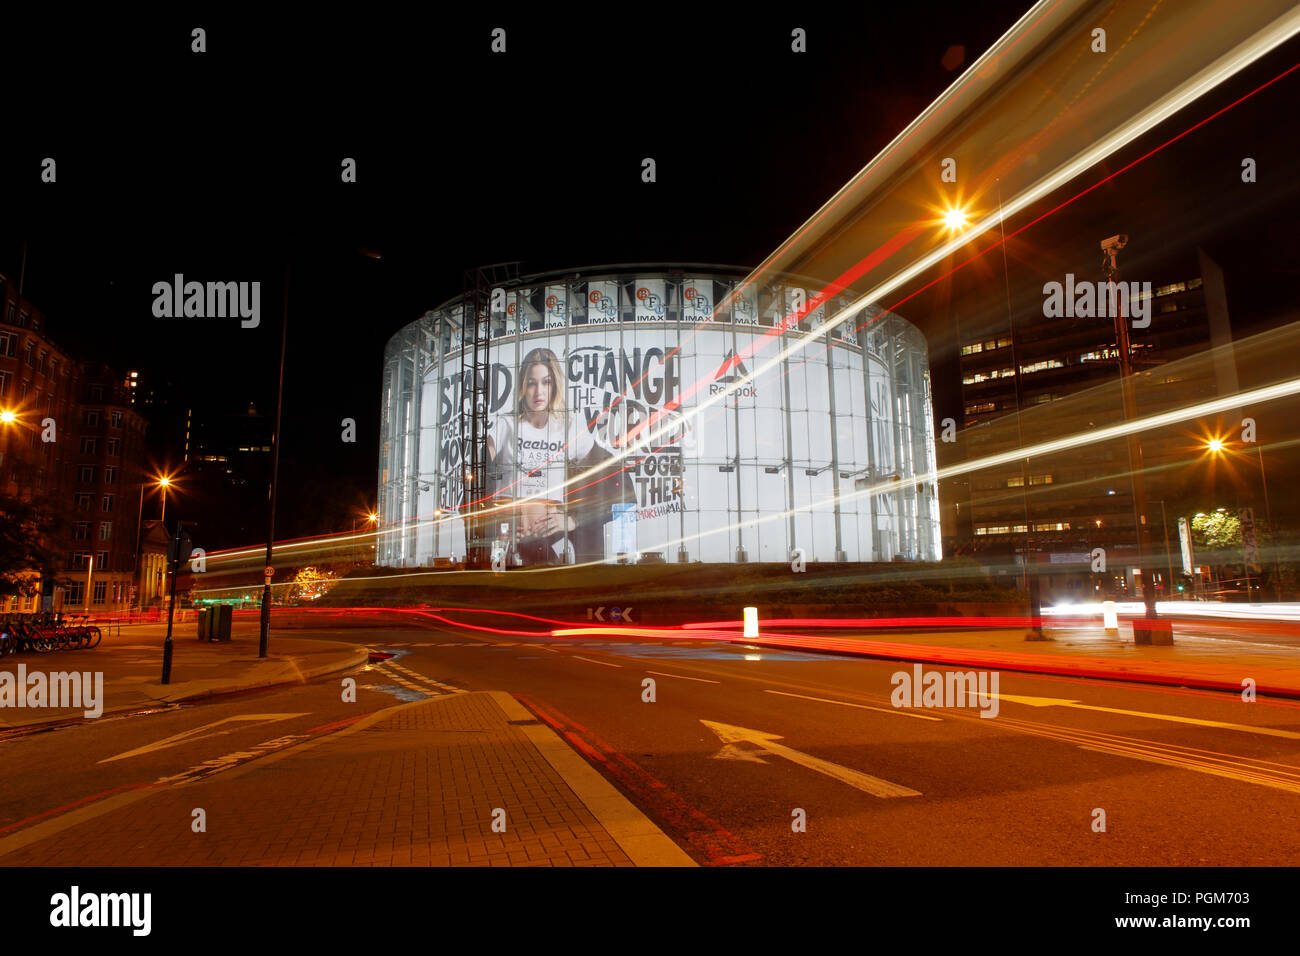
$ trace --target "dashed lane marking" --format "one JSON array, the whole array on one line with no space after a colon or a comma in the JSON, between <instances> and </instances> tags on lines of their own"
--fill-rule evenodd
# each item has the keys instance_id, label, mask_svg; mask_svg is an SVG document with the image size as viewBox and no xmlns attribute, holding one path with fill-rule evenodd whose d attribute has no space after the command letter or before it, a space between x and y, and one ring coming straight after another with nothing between
<instances>
[{"instance_id":1,"label":"dashed lane marking","mask_svg":"<svg viewBox=\"0 0 1300 956\"><path fill-rule=\"evenodd\" d=\"M839 705L844 706L875 711L926 720L940 721L943 719L936 716L919 714L900 709L875 707L846 701L811 696L765 689L765 693Z\"/></svg>"},{"instance_id":2,"label":"dashed lane marking","mask_svg":"<svg viewBox=\"0 0 1300 956\"><path fill-rule=\"evenodd\" d=\"M377 669L387 677L408 690L428 696L442 696L437 692L427 687L421 686L398 673L381 665Z\"/></svg>"},{"instance_id":3,"label":"dashed lane marking","mask_svg":"<svg viewBox=\"0 0 1300 956\"><path fill-rule=\"evenodd\" d=\"M691 677L683 675L647 670L646 673L653 674L659 676L669 677L699 682L714 684L720 684L720 681Z\"/></svg>"},{"instance_id":4,"label":"dashed lane marking","mask_svg":"<svg viewBox=\"0 0 1300 956\"><path fill-rule=\"evenodd\" d=\"M610 667L620 668L624 665L615 664L610 662L601 661L581 656L582 655L573 655L573 658L579 660Z\"/></svg>"},{"instance_id":5,"label":"dashed lane marking","mask_svg":"<svg viewBox=\"0 0 1300 956\"><path fill-rule=\"evenodd\" d=\"M467 693L463 689L444 683L391 661L383 665L395 669L412 680L421 681L450 693Z\"/></svg>"}]
</instances>

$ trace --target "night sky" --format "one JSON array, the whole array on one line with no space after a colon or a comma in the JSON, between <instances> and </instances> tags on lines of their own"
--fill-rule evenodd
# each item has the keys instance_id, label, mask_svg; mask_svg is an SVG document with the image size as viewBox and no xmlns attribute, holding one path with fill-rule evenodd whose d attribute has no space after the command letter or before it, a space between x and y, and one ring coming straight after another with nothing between
<instances>
[{"instance_id":1,"label":"night sky","mask_svg":"<svg viewBox=\"0 0 1300 956\"><path fill-rule=\"evenodd\" d=\"M315 17L294 23L192 15L150 20L27 24L6 43L9 107L0 158L0 272L18 278L20 239L29 241L25 295L47 314L48 334L74 354L176 380L184 396L273 409L283 269L292 264L282 458L286 481L305 482L352 501L375 494L382 350L391 333L459 292L466 266L519 259L523 273L622 261L691 261L755 266L855 173L1023 13L1028 4L955 0L837 12L737 18L659 6L595 17L558 12L453 16L438 8L420 19ZM1085 208L1041 229L1033 241L1063 262L1094 259L1099 230L1147 233L1145 249L1167 251L1172 241L1204 241L1222 257L1247 325L1265 326L1296 306L1296 132L1275 119L1295 106L1295 78L1113 185ZM151 286L176 272L194 280L263 281L262 326L244 330L234 321L156 319ZM1244 142L1265 168L1288 170L1261 189L1258 210L1225 200L1213 158L1241 156ZM930 337L939 415L960 407L950 329L926 320L935 303L918 300L908 314ZM311 498L282 493L281 537L325 531ZM1241 90L1299 59L1294 41L1251 69L1231 89ZM1189 124L1232 98L1226 87L1185 111ZM59 183L39 183L40 160L57 158ZM489 33L505 26L509 53L489 54ZM808 54L789 53L793 27L808 30ZM190 53L192 27L207 28L208 53ZM357 159L358 183L339 182L341 158ZM340 420L358 421L357 443L340 442ZM659 181L642 183L640 162L655 156ZM966 50L955 70L941 62L954 45ZM1025 287L1042 280L1025 267Z\"/></svg>"}]
</instances>

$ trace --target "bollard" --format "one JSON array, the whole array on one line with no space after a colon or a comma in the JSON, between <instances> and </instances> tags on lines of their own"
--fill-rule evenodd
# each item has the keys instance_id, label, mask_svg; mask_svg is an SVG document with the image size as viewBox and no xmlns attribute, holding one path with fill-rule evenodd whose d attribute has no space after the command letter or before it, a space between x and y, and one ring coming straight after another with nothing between
<instances>
[{"instance_id":1,"label":"bollard","mask_svg":"<svg viewBox=\"0 0 1300 956\"><path fill-rule=\"evenodd\" d=\"M1118 636L1118 621L1116 609L1116 605L1114 601L1104 601L1102 605L1103 611L1103 622L1107 636Z\"/></svg>"},{"instance_id":2,"label":"bollard","mask_svg":"<svg viewBox=\"0 0 1300 956\"><path fill-rule=\"evenodd\" d=\"M759 635L757 613L757 607L744 607L744 625L743 636L746 638L757 638Z\"/></svg>"}]
</instances>

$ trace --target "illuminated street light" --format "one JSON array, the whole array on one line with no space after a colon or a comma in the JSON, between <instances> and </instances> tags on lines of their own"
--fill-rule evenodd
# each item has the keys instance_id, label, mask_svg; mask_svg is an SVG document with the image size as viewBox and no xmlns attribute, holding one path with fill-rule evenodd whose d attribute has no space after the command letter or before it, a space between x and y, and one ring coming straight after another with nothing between
<instances>
[{"instance_id":1,"label":"illuminated street light","mask_svg":"<svg viewBox=\"0 0 1300 956\"><path fill-rule=\"evenodd\" d=\"M954 231L962 229L967 225L967 215L964 209L958 208L954 208L947 211L944 215L944 223L947 228Z\"/></svg>"},{"instance_id":2,"label":"illuminated street light","mask_svg":"<svg viewBox=\"0 0 1300 956\"><path fill-rule=\"evenodd\" d=\"M1218 438L1212 438L1205 443L1204 447L1212 454L1219 454L1223 452L1224 446L1224 442Z\"/></svg>"},{"instance_id":3,"label":"illuminated street light","mask_svg":"<svg viewBox=\"0 0 1300 956\"><path fill-rule=\"evenodd\" d=\"M167 489L171 487L173 483L170 476L162 476L156 482L157 486L161 489L162 505L160 513L160 523L165 523L165 511L167 495Z\"/></svg>"},{"instance_id":4,"label":"illuminated street light","mask_svg":"<svg viewBox=\"0 0 1300 956\"><path fill-rule=\"evenodd\" d=\"M17 419L17 413L7 409L0 412L0 423L7 424L14 423Z\"/></svg>"}]
</instances>

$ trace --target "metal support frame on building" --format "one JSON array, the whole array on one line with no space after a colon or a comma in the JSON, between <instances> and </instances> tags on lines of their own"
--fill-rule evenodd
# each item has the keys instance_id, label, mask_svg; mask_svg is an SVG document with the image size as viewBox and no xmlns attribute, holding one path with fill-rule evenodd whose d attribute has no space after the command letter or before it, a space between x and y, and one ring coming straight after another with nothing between
<instances>
[{"instance_id":1,"label":"metal support frame on building","mask_svg":"<svg viewBox=\"0 0 1300 956\"><path fill-rule=\"evenodd\" d=\"M459 413L459 431L465 487L462 509L465 515L467 568L481 569L490 566L492 541L486 529L482 513L488 508L487 462L486 445L491 393L491 298L493 289L518 282L518 261L482 266L465 270L463 288L461 372L461 397Z\"/></svg>"}]
</instances>

